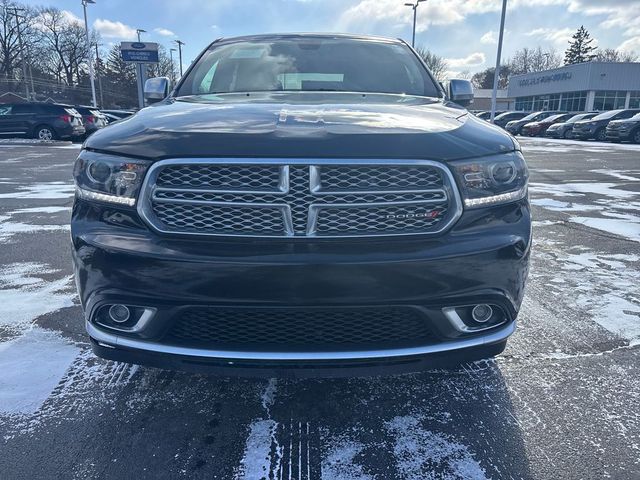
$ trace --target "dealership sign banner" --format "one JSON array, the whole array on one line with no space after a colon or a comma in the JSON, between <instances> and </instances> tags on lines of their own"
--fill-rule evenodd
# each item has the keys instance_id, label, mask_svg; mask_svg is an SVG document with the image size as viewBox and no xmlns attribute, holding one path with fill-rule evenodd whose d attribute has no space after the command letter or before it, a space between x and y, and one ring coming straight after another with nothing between
<instances>
[{"instance_id":1,"label":"dealership sign banner","mask_svg":"<svg viewBox=\"0 0 640 480\"><path fill-rule=\"evenodd\" d=\"M150 42L121 42L120 46L121 56L124 62L147 63L159 63L158 48L158 43Z\"/></svg>"},{"instance_id":2,"label":"dealership sign banner","mask_svg":"<svg viewBox=\"0 0 640 480\"><path fill-rule=\"evenodd\" d=\"M519 86L524 87L553 82L570 80L572 77L572 72L562 72L560 73L551 74L547 75L541 75L533 78L523 79L518 82Z\"/></svg>"}]
</instances>

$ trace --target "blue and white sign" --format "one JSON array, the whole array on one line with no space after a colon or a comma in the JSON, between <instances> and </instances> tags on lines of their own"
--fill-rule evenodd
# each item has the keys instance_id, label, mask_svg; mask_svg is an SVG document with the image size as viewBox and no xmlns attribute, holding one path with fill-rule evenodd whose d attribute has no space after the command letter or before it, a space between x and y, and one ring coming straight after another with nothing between
<instances>
[{"instance_id":1,"label":"blue and white sign","mask_svg":"<svg viewBox=\"0 0 640 480\"><path fill-rule=\"evenodd\" d=\"M158 50L158 44L151 42L121 42L120 48L122 60L126 62L147 63L159 63Z\"/></svg>"}]
</instances>

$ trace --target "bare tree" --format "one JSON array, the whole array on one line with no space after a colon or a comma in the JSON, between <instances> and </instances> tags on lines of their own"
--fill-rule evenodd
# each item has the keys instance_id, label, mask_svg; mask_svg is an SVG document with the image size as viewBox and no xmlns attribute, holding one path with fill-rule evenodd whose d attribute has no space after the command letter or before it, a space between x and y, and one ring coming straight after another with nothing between
<instances>
[{"instance_id":1,"label":"bare tree","mask_svg":"<svg viewBox=\"0 0 640 480\"><path fill-rule=\"evenodd\" d=\"M627 51L620 51L615 49L609 48L598 51L594 60L601 62L634 62L638 60L638 56L635 52Z\"/></svg>"},{"instance_id":2,"label":"bare tree","mask_svg":"<svg viewBox=\"0 0 640 480\"><path fill-rule=\"evenodd\" d=\"M70 18L57 8L42 8L39 12L38 21L40 29L40 43L42 48L50 53L44 56L44 69L57 76L59 80L63 81L68 85L73 85L79 83L81 75L86 74L86 59L88 48L84 27L80 22Z\"/></svg>"},{"instance_id":3,"label":"bare tree","mask_svg":"<svg viewBox=\"0 0 640 480\"><path fill-rule=\"evenodd\" d=\"M512 57L506 62L508 63L512 74L521 74L542 71L554 68L559 68L562 64L562 57L553 49L544 50L539 46L533 49L526 47L516 51Z\"/></svg>"},{"instance_id":4,"label":"bare tree","mask_svg":"<svg viewBox=\"0 0 640 480\"><path fill-rule=\"evenodd\" d=\"M34 31L33 27L35 15L34 10L12 1L2 0L0 3L0 72L5 79L14 79L21 65L20 38L22 41L25 57L26 58L34 43L33 38Z\"/></svg>"},{"instance_id":5,"label":"bare tree","mask_svg":"<svg viewBox=\"0 0 640 480\"><path fill-rule=\"evenodd\" d=\"M444 81L446 78L446 73L448 69L448 65L444 57L439 56L427 49L423 47L418 47L416 50L427 66L430 71L433 75L438 81Z\"/></svg>"}]
</instances>

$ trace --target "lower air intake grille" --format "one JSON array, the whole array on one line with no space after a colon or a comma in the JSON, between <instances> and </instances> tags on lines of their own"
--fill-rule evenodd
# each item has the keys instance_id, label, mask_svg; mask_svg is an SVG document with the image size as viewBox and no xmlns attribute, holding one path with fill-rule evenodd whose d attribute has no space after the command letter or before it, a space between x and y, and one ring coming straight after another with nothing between
<instances>
[{"instance_id":1,"label":"lower air intake grille","mask_svg":"<svg viewBox=\"0 0 640 480\"><path fill-rule=\"evenodd\" d=\"M322 350L391 348L424 345L435 338L427 325L427 320L421 312L406 307L354 308L338 308L334 309L318 308L237 308L191 307L180 314L165 338L168 342L204 348L234 349L293 350L300 348Z\"/></svg>"}]
</instances>

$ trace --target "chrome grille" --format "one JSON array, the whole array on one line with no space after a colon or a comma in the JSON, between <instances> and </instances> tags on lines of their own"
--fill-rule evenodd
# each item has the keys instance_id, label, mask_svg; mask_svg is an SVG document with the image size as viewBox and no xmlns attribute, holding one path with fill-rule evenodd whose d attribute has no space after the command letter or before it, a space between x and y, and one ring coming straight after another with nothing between
<instances>
[{"instance_id":1,"label":"chrome grille","mask_svg":"<svg viewBox=\"0 0 640 480\"><path fill-rule=\"evenodd\" d=\"M456 220L460 213L460 204L451 175L445 167L430 161L383 161L291 160L286 163L230 159L166 160L155 163L148 173L138 207L142 217L155 229L163 233L236 236L264 236L268 237L317 236L329 237L428 234L439 233Z\"/></svg>"}]
</instances>

